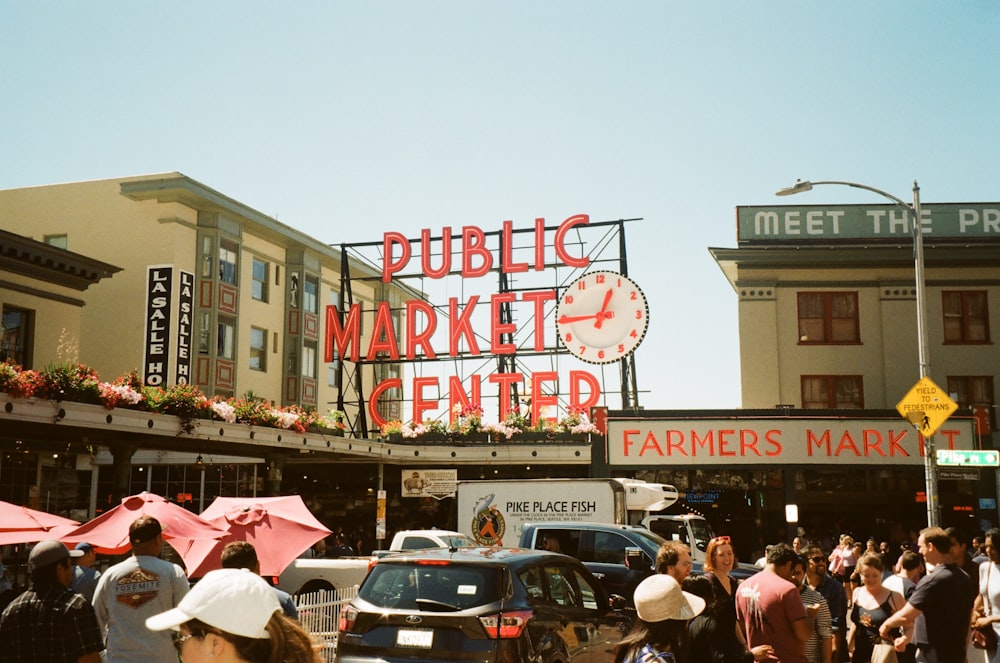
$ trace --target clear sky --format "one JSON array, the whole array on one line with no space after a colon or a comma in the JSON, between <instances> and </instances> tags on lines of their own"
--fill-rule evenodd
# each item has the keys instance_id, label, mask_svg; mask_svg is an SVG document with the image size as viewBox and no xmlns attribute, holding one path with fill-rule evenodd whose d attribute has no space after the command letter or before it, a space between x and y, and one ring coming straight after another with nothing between
<instances>
[{"instance_id":1,"label":"clear sky","mask_svg":"<svg viewBox=\"0 0 1000 663\"><path fill-rule=\"evenodd\" d=\"M994 0L778 1L477 2L473 1L171 2L35 2L0 0L0 188L178 171L328 243L378 241L387 229L415 236L420 229L471 224L493 231L505 218L527 228L539 215L554 223L581 212L596 220L643 217L627 229L630 274L650 297L651 330L636 354L641 404L650 409L740 407L737 297L706 249L736 246L735 206L774 203L773 191L798 179L852 179L908 199L915 178L924 202L1000 201L1000 4ZM825 187L793 199L795 203L883 202L879 198L847 188Z\"/></svg>"}]
</instances>

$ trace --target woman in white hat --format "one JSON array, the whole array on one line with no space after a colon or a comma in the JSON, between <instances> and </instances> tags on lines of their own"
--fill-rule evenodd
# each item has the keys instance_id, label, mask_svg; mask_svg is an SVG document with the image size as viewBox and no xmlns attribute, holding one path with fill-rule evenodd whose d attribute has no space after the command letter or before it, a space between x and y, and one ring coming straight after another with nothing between
<instances>
[{"instance_id":1,"label":"woman in white hat","mask_svg":"<svg viewBox=\"0 0 1000 663\"><path fill-rule=\"evenodd\" d=\"M701 598L683 591L675 578L665 574L655 574L640 582L634 593L634 604L639 618L632 630L616 647L614 663L688 663L685 655L687 622L702 612L706 602Z\"/></svg>"},{"instance_id":2,"label":"woman in white hat","mask_svg":"<svg viewBox=\"0 0 1000 663\"><path fill-rule=\"evenodd\" d=\"M284 617L277 595L263 579L246 569L223 569L209 572L198 582L176 607L147 619L146 626L152 631L175 630L174 643L184 663L197 663L210 660L214 663L314 663L320 660L313 650L310 637L297 623Z\"/></svg>"}]
</instances>

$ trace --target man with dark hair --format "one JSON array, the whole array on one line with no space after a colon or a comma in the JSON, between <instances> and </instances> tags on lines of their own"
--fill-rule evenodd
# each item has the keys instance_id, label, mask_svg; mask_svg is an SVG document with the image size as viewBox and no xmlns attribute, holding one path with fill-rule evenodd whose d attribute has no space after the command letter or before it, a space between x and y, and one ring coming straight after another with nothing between
<instances>
[{"instance_id":1,"label":"man with dark hair","mask_svg":"<svg viewBox=\"0 0 1000 663\"><path fill-rule=\"evenodd\" d=\"M175 607L189 590L189 583L183 570L178 565L159 559L164 543L161 526L158 520L150 516L140 516L130 525L129 534L133 556L107 569L99 580L93 603L100 624L107 632L106 663L176 663L177 656L170 631L152 633L144 625L147 618Z\"/></svg>"},{"instance_id":2,"label":"man with dark hair","mask_svg":"<svg viewBox=\"0 0 1000 663\"><path fill-rule=\"evenodd\" d=\"M671 575L680 585L689 576L693 568L689 547L679 541L669 540L662 544L657 553L655 567L657 573Z\"/></svg>"},{"instance_id":3,"label":"man with dark hair","mask_svg":"<svg viewBox=\"0 0 1000 663\"><path fill-rule=\"evenodd\" d=\"M832 663L833 641L833 633L831 625L831 616L827 602L820 593L812 589L804 583L808 561L804 556L800 556L793 564L791 582L797 585L803 604L805 605L810 626L810 637L806 644L806 656L810 663Z\"/></svg>"},{"instance_id":4,"label":"man with dark hair","mask_svg":"<svg viewBox=\"0 0 1000 663\"><path fill-rule=\"evenodd\" d=\"M221 556L221 564L223 568L236 569L242 568L247 569L260 576L260 566L255 547L251 543L244 541L232 541L224 546ZM292 619L298 619L297 609L290 594L272 585L272 587L278 598L284 615Z\"/></svg>"},{"instance_id":5,"label":"man with dark hair","mask_svg":"<svg viewBox=\"0 0 1000 663\"><path fill-rule=\"evenodd\" d=\"M916 663L963 663L966 658L966 647L974 599L968 576L951 559L952 540L941 527L930 527L921 531L918 540L918 548L928 565L934 567L918 584L906 604L887 619L880 628L880 634L885 638L895 628L913 625L913 644L917 646ZM907 642L906 636L896 638L897 647Z\"/></svg>"},{"instance_id":6,"label":"man with dark hair","mask_svg":"<svg viewBox=\"0 0 1000 663\"><path fill-rule=\"evenodd\" d=\"M828 557L819 546L811 546L807 552L806 582L809 587L821 594L826 601L831 615L831 627L833 631L832 650L832 659L835 663L849 660L846 640L847 626L847 596L844 586L831 577L828 572Z\"/></svg>"},{"instance_id":7,"label":"man with dark hair","mask_svg":"<svg viewBox=\"0 0 1000 663\"><path fill-rule=\"evenodd\" d=\"M919 555L907 549L902 553L898 561L899 571L883 580L883 586L899 593L908 600L921 576L922 560Z\"/></svg>"},{"instance_id":8,"label":"man with dark hair","mask_svg":"<svg viewBox=\"0 0 1000 663\"><path fill-rule=\"evenodd\" d=\"M742 582L736 593L737 617L743 628L749 648L764 644L773 646L773 654L779 663L807 663L805 645L813 631L798 590L791 581L793 566L799 558L792 548L785 543L774 545L768 555L765 569Z\"/></svg>"},{"instance_id":9,"label":"man with dark hair","mask_svg":"<svg viewBox=\"0 0 1000 663\"><path fill-rule=\"evenodd\" d=\"M79 551L70 551L60 541L48 540L36 544L29 555L30 588L14 600L4 611L0 620L0 660L13 663L97 663L101 661L100 653L104 648L103 640L94 610L85 598L69 589L73 576L72 558L83 556Z\"/></svg>"}]
</instances>

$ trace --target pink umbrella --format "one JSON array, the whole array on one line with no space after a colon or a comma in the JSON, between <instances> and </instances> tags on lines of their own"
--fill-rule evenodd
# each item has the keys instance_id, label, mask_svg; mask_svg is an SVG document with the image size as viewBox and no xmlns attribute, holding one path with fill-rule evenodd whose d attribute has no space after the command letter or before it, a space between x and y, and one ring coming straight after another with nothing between
<instances>
[{"instance_id":1,"label":"pink umbrella","mask_svg":"<svg viewBox=\"0 0 1000 663\"><path fill-rule=\"evenodd\" d=\"M56 515L5 502L0 501L0 545L35 542L47 539L60 539L61 535L76 528L79 522Z\"/></svg>"},{"instance_id":2,"label":"pink umbrella","mask_svg":"<svg viewBox=\"0 0 1000 663\"><path fill-rule=\"evenodd\" d=\"M191 541L185 560L189 560L189 577L199 577L211 570L221 568L221 550L229 541L246 541L254 544L261 567L260 571L263 576L277 576L297 557L315 543L332 533L318 521L298 495L277 497L245 498L219 497L200 515L206 520L229 531L220 541Z\"/></svg>"},{"instance_id":3,"label":"pink umbrella","mask_svg":"<svg viewBox=\"0 0 1000 663\"><path fill-rule=\"evenodd\" d=\"M121 504L59 538L66 543L88 542L101 554L123 554L131 548L129 537L129 527L139 516L146 515L156 518L163 528L163 535L178 552L189 569L192 563L183 553L192 541L218 539L226 532L207 522L197 515L153 493L144 492L123 499Z\"/></svg>"}]
</instances>

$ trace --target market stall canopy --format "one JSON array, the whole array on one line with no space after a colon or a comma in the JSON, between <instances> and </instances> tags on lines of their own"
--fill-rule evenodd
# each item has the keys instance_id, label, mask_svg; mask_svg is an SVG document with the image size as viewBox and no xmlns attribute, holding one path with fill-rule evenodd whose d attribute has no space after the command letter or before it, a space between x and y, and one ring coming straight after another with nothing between
<instances>
[{"instance_id":1,"label":"market stall canopy","mask_svg":"<svg viewBox=\"0 0 1000 663\"><path fill-rule=\"evenodd\" d=\"M314 544L332 533L312 514L299 495L249 498L218 497L201 515L206 521L226 530L227 534L217 541L198 540L192 542L182 556L189 561L189 577L201 577L210 570L221 568L221 552L226 543L233 541L246 541L254 545L260 564L260 574L266 576L277 576L297 557Z\"/></svg>"},{"instance_id":2,"label":"market stall canopy","mask_svg":"<svg viewBox=\"0 0 1000 663\"><path fill-rule=\"evenodd\" d=\"M0 545L35 542L48 539L58 539L64 534L74 529L80 524L76 521L46 512L36 510L6 502L0 501Z\"/></svg>"},{"instance_id":3,"label":"market stall canopy","mask_svg":"<svg viewBox=\"0 0 1000 663\"><path fill-rule=\"evenodd\" d=\"M123 554L130 550L129 527L140 516L147 515L156 518L163 529L163 537L168 540L184 561L187 567L191 568L191 562L184 552L192 541L217 539L225 535L226 531L211 524L195 514L159 495L145 492L122 499L121 504L60 537L63 542L70 544L88 542L101 554Z\"/></svg>"}]
</instances>

